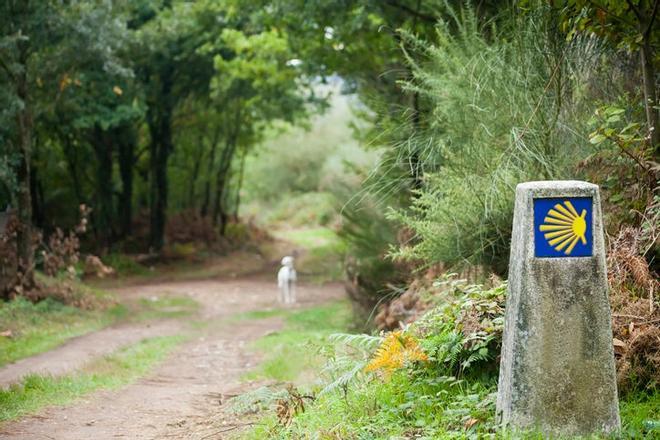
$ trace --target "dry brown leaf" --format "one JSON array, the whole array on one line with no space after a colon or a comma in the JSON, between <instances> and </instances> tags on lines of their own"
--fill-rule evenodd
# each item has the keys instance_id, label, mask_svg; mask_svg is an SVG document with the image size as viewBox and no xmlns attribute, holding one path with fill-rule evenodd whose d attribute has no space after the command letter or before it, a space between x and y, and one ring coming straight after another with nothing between
<instances>
[{"instance_id":1,"label":"dry brown leaf","mask_svg":"<svg viewBox=\"0 0 660 440\"><path fill-rule=\"evenodd\" d=\"M626 348L627 346L628 345L624 342L616 338L613 338L613 345L616 347L621 347Z\"/></svg>"},{"instance_id":2,"label":"dry brown leaf","mask_svg":"<svg viewBox=\"0 0 660 440\"><path fill-rule=\"evenodd\" d=\"M467 420L464 425L465 429L468 430L474 426L475 424L479 422L479 420L475 418L471 418Z\"/></svg>"}]
</instances>

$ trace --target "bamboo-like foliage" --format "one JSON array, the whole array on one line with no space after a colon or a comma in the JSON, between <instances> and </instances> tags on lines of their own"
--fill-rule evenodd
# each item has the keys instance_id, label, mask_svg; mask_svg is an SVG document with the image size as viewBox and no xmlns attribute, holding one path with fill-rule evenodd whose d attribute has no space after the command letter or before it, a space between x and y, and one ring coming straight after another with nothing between
<instances>
[{"instance_id":1,"label":"bamboo-like foliage","mask_svg":"<svg viewBox=\"0 0 660 440\"><path fill-rule=\"evenodd\" d=\"M514 190L518 183L531 180L578 178L576 165L591 152L586 136L588 132L587 122L594 108L590 106L593 69L599 66L602 50L594 39L586 37L567 42L559 32L555 13L549 8L540 8L522 16L509 11L497 21L498 26L482 27L472 9L453 10L447 5L449 21L438 24L436 39L431 42L418 40L412 35L404 33L404 37L418 53L408 57L416 76L404 87L430 100L432 111L428 129L416 133L414 141L426 173L410 209L393 212L391 216L416 232L416 239L393 254L399 257L454 264L467 263L484 265L498 273L506 273ZM400 161L409 155L408 144L398 146Z\"/></svg>"}]
</instances>

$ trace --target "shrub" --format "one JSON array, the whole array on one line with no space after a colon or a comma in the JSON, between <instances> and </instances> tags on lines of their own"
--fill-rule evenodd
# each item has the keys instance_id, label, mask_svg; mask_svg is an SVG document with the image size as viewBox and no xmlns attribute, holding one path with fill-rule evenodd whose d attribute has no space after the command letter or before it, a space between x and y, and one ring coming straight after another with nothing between
<instances>
[{"instance_id":1,"label":"shrub","mask_svg":"<svg viewBox=\"0 0 660 440\"><path fill-rule=\"evenodd\" d=\"M589 132L594 97L599 91L601 77L595 77L604 49L593 39L585 36L567 43L557 28L557 19L549 7L539 7L524 15L515 9L506 10L498 21L500 27L480 28L476 13L469 8L448 13L450 20L439 25L435 42L420 41L408 34L403 37L421 54L422 62L411 62L415 78L407 86L410 91L421 95L430 101L432 116L427 130L415 133L417 145L425 145L426 157L435 164L425 176L410 208L393 212L390 216L414 231L416 239L396 252L395 256L432 263L441 262L454 265L483 265L501 276L507 269L515 187L520 181L575 178L579 162L598 148L584 141Z\"/></svg>"}]
</instances>

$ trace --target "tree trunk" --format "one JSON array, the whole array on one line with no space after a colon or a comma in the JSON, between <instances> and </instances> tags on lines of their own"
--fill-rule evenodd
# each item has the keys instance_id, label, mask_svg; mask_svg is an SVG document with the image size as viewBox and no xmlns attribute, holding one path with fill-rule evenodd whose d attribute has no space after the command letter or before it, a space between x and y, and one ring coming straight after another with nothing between
<instances>
[{"instance_id":1,"label":"tree trunk","mask_svg":"<svg viewBox=\"0 0 660 440\"><path fill-rule=\"evenodd\" d=\"M234 131L227 140L219 164L216 176L216 192L214 200L212 217L213 225L217 226L220 220L221 235L224 235L227 217L226 210L222 201L232 162L237 144L239 128L237 119L235 126Z\"/></svg>"},{"instance_id":2,"label":"tree trunk","mask_svg":"<svg viewBox=\"0 0 660 440\"><path fill-rule=\"evenodd\" d=\"M163 72L160 78L161 83L158 98L150 104L147 114L147 118L151 137L150 144L150 231L149 245L154 252L160 252L164 245L168 195L168 181L167 168L169 156L173 150L172 129L172 119L173 105L172 88L174 71L170 68Z\"/></svg>"},{"instance_id":3,"label":"tree trunk","mask_svg":"<svg viewBox=\"0 0 660 440\"><path fill-rule=\"evenodd\" d=\"M216 176L216 191L213 206L212 216L213 226L221 225L221 235L223 235L224 225L226 218L226 213L222 201L223 196L225 192L227 182L235 149L235 143L232 139L227 142L220 161Z\"/></svg>"},{"instance_id":4,"label":"tree trunk","mask_svg":"<svg viewBox=\"0 0 660 440\"><path fill-rule=\"evenodd\" d=\"M237 184L236 187L234 202L233 211L233 221L238 222L239 211L240 207L241 197L240 193L243 185L245 164L247 156L247 148L244 148L242 153Z\"/></svg>"},{"instance_id":5,"label":"tree trunk","mask_svg":"<svg viewBox=\"0 0 660 440\"><path fill-rule=\"evenodd\" d=\"M221 131L219 126L217 126L212 141L212 142L209 160L207 166L207 173L204 186L204 192L202 205L200 211L200 215L205 218L208 215L210 202L211 185L213 169L217 147L219 142L220 136Z\"/></svg>"},{"instance_id":6,"label":"tree trunk","mask_svg":"<svg viewBox=\"0 0 660 440\"><path fill-rule=\"evenodd\" d=\"M23 286L30 287L34 285L34 264L32 214L32 204L30 187L31 173L30 165L32 145L32 118L28 90L27 65L28 57L27 50L21 50L19 57L19 63L22 67L16 76L16 89L18 98L22 101L23 107L17 112L16 119L18 137L17 142L19 156L18 165L16 169L17 184L17 217L20 224L17 234L17 267L23 278Z\"/></svg>"},{"instance_id":7,"label":"tree trunk","mask_svg":"<svg viewBox=\"0 0 660 440\"><path fill-rule=\"evenodd\" d=\"M658 105L655 81L654 55L650 40L650 34L645 36L640 52L641 64L643 79L643 84L645 103L645 108L648 128L650 132L650 140L655 155L657 155L656 149L660 148L660 127L658 127L658 111L655 107Z\"/></svg>"},{"instance_id":8,"label":"tree trunk","mask_svg":"<svg viewBox=\"0 0 660 440\"><path fill-rule=\"evenodd\" d=\"M110 132L103 130L98 126L94 126L92 143L96 157L96 206L94 206L93 216L95 220L95 227L97 234L98 243L107 248L110 246L113 238L113 215L114 211L113 202L112 179L113 155L113 140Z\"/></svg>"},{"instance_id":9,"label":"tree trunk","mask_svg":"<svg viewBox=\"0 0 660 440\"><path fill-rule=\"evenodd\" d=\"M121 236L125 238L132 233L132 211L133 206L132 202L133 196L133 168L135 164L135 155L136 135L132 126L125 126L118 129L118 155L119 169L122 185L122 191L118 204Z\"/></svg>"},{"instance_id":10,"label":"tree trunk","mask_svg":"<svg viewBox=\"0 0 660 440\"><path fill-rule=\"evenodd\" d=\"M168 152L170 144L167 138L168 132L162 128L156 133L152 133L157 137L153 139L150 144L150 235L149 245L154 252L159 252L163 249L166 217L168 189L167 170Z\"/></svg>"},{"instance_id":11,"label":"tree trunk","mask_svg":"<svg viewBox=\"0 0 660 440\"><path fill-rule=\"evenodd\" d=\"M78 204L86 203L82 193L82 189L81 180L78 172L79 166L78 168L77 152L70 136L65 134L66 135L59 136L62 142L64 154L67 165L68 172Z\"/></svg>"},{"instance_id":12,"label":"tree trunk","mask_svg":"<svg viewBox=\"0 0 660 440\"><path fill-rule=\"evenodd\" d=\"M201 167L202 158L203 158L204 130L200 133L197 146L193 160L193 167L190 175L187 201L187 205L189 209L193 209L195 206L195 195L196 186L199 175L199 171Z\"/></svg>"},{"instance_id":13,"label":"tree trunk","mask_svg":"<svg viewBox=\"0 0 660 440\"><path fill-rule=\"evenodd\" d=\"M30 173L30 188L32 207L32 213L33 223L37 228L42 229L46 227L45 223L44 200L44 195L43 186L38 176L37 169L33 166Z\"/></svg>"},{"instance_id":14,"label":"tree trunk","mask_svg":"<svg viewBox=\"0 0 660 440\"><path fill-rule=\"evenodd\" d=\"M212 222L215 227L219 224L220 215L222 208L222 196L224 192L225 188L225 183L226 179L227 171L223 170L226 168L221 164L216 175L216 191L215 193L212 211Z\"/></svg>"}]
</instances>

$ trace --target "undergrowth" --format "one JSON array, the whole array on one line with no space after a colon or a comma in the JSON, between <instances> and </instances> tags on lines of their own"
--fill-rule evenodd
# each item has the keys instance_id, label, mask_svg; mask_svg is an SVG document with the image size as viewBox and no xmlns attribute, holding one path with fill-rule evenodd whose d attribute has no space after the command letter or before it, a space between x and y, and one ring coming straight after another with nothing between
<instances>
[{"instance_id":1,"label":"undergrowth","mask_svg":"<svg viewBox=\"0 0 660 440\"><path fill-rule=\"evenodd\" d=\"M497 388L497 367L502 335L502 324L505 284L488 289L446 276L435 283L440 292L428 301L436 302L421 319L401 330L374 336L368 335L334 334L320 350L326 360L318 374L323 382L303 387L303 391L257 390L259 406L242 405L252 411L265 410L264 416L253 429L242 434L244 438L384 439L401 438L444 439L519 438L542 439L543 435L537 432L507 433L499 430L495 420L495 404ZM660 417L660 392L628 393L621 400L622 434L626 438L648 438L657 433ZM308 394L309 402L297 404L304 392ZM244 397L237 402L245 404L250 398Z\"/></svg>"}]
</instances>

